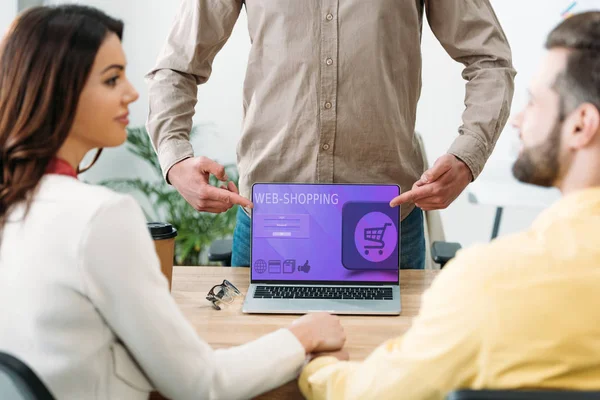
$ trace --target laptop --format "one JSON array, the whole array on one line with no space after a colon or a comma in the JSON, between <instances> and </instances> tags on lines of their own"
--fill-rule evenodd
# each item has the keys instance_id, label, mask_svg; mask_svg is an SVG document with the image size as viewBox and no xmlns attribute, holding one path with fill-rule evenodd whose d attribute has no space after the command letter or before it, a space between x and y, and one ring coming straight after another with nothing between
<instances>
[{"instance_id":1,"label":"laptop","mask_svg":"<svg viewBox=\"0 0 600 400\"><path fill-rule=\"evenodd\" d=\"M243 313L258 313L302 314L308 312L324 311L337 314L356 314L399 315L401 310L399 283L400 216L398 207L391 208L388 203L401 192L398 185L344 184L303 184L257 183L252 188L253 204L251 230L251 283L243 305Z\"/></svg>"}]
</instances>

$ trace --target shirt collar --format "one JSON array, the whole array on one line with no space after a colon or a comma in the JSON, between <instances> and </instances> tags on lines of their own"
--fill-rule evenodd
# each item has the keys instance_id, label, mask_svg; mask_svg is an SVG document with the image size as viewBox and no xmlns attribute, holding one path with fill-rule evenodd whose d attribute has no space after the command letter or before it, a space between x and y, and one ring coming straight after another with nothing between
<instances>
[{"instance_id":1,"label":"shirt collar","mask_svg":"<svg viewBox=\"0 0 600 400\"><path fill-rule=\"evenodd\" d=\"M579 217L583 215L585 216L600 215L600 186L580 190L566 195L540 214L533 225L533 229L542 229L558 219L571 219Z\"/></svg>"}]
</instances>

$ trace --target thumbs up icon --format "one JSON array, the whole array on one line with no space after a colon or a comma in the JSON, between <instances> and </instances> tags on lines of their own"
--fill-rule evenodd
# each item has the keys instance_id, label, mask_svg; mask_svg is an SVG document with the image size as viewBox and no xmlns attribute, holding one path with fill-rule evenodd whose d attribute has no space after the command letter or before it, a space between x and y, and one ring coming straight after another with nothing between
<instances>
[{"instance_id":1,"label":"thumbs up icon","mask_svg":"<svg viewBox=\"0 0 600 400\"><path fill-rule=\"evenodd\" d=\"M309 262L307 259L306 262L302 265L298 267L298 271L304 272L307 273L309 272L311 267L310 268Z\"/></svg>"}]
</instances>

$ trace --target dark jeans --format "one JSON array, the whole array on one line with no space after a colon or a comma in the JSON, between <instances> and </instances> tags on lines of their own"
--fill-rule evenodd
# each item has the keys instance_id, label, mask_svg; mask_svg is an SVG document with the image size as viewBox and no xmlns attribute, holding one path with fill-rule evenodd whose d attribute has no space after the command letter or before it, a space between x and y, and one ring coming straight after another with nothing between
<instances>
[{"instance_id":1,"label":"dark jeans","mask_svg":"<svg viewBox=\"0 0 600 400\"><path fill-rule=\"evenodd\" d=\"M425 244L423 214L422 209L416 208L401 222L401 269L423 269L425 262ZM250 236L251 218L240 208L238 208L236 225L233 238L232 261L232 266L250 266Z\"/></svg>"}]
</instances>

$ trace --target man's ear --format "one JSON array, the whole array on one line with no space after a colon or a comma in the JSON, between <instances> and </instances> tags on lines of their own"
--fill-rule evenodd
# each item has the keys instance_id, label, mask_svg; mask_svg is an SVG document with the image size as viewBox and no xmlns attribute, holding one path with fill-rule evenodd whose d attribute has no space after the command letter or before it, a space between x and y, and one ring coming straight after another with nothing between
<instances>
[{"instance_id":1,"label":"man's ear","mask_svg":"<svg viewBox=\"0 0 600 400\"><path fill-rule=\"evenodd\" d=\"M567 131L567 137L566 142L569 148L574 149L580 149L585 147L595 140L597 140L600 133L600 111L592 103L583 103L574 111L571 114L567 120L564 127Z\"/></svg>"}]
</instances>

